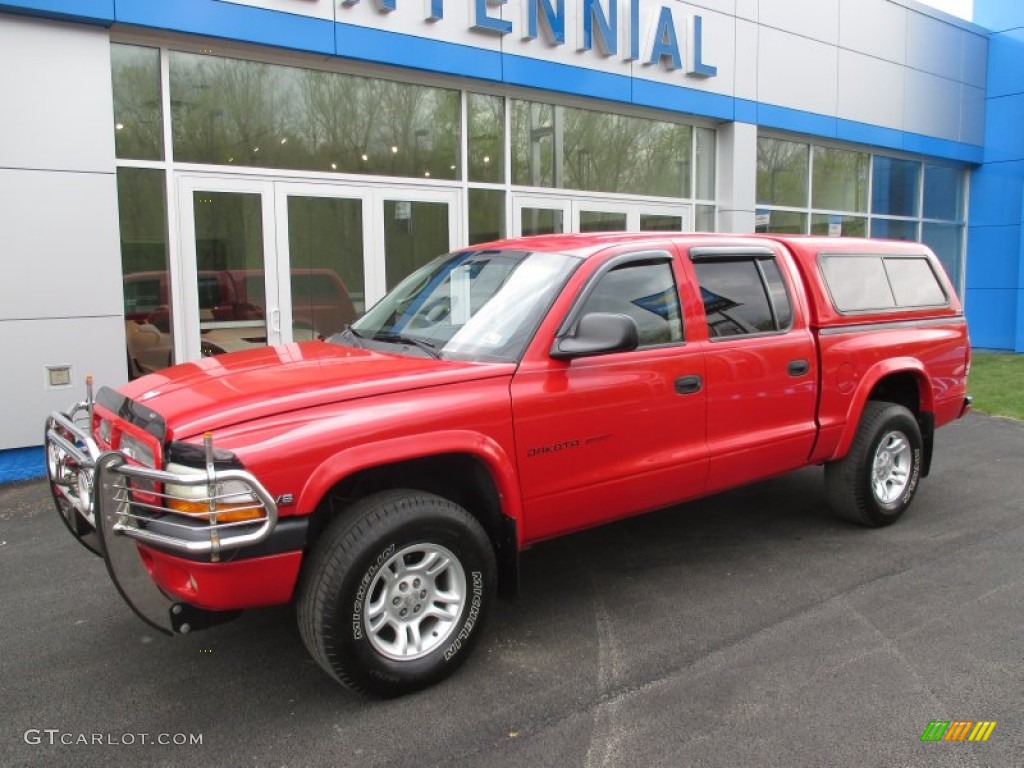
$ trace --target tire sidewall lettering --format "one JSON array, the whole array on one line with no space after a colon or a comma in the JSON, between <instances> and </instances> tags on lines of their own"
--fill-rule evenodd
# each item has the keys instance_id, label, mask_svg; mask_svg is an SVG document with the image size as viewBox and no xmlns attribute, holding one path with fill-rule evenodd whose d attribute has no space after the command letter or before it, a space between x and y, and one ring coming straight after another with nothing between
<instances>
[{"instance_id":1,"label":"tire sidewall lettering","mask_svg":"<svg viewBox=\"0 0 1024 768\"><path fill-rule=\"evenodd\" d=\"M351 613L351 628L353 640L362 640L365 636L363 630L363 612L368 591L377 573L395 552L396 546L393 542L387 546L371 563L357 586Z\"/></svg>"},{"instance_id":2,"label":"tire sidewall lettering","mask_svg":"<svg viewBox=\"0 0 1024 768\"><path fill-rule=\"evenodd\" d=\"M901 502L904 506L908 505L913 497L920 478L921 462L921 449L914 447L913 454L913 465L910 480L901 498Z\"/></svg>"},{"instance_id":3,"label":"tire sidewall lettering","mask_svg":"<svg viewBox=\"0 0 1024 768\"><path fill-rule=\"evenodd\" d=\"M483 602L484 584L482 571L474 570L471 574L471 590L472 594L464 622L458 634L449 646L444 651L443 660L448 663L461 649L470 636L479 618Z\"/></svg>"}]
</instances>

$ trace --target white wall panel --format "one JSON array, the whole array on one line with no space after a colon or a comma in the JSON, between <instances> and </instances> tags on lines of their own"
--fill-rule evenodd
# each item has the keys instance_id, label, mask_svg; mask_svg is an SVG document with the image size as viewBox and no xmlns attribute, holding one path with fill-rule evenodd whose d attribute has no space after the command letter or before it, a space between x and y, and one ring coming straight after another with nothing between
<instances>
[{"instance_id":1,"label":"white wall panel","mask_svg":"<svg viewBox=\"0 0 1024 768\"><path fill-rule=\"evenodd\" d=\"M758 95L760 101L830 116L836 115L836 97L838 74L838 48L803 37L762 26L759 31L758 54Z\"/></svg>"},{"instance_id":2,"label":"white wall panel","mask_svg":"<svg viewBox=\"0 0 1024 768\"><path fill-rule=\"evenodd\" d=\"M47 171L0 170L0 197L4 202L3 214L4 226L0 227L0 274L17 277L0 281L0 320L121 314L122 310L121 270L115 176L111 174Z\"/></svg>"},{"instance_id":3,"label":"white wall panel","mask_svg":"<svg viewBox=\"0 0 1024 768\"><path fill-rule=\"evenodd\" d=\"M904 68L894 63L846 50L839 50L838 117L851 120L902 130L904 123Z\"/></svg>"},{"instance_id":4,"label":"white wall panel","mask_svg":"<svg viewBox=\"0 0 1024 768\"><path fill-rule=\"evenodd\" d=\"M839 27L839 0L760 0L759 13L759 23L834 45L838 43Z\"/></svg>"},{"instance_id":5,"label":"white wall panel","mask_svg":"<svg viewBox=\"0 0 1024 768\"><path fill-rule=\"evenodd\" d=\"M87 26L55 23L0 14L0 109L0 167L62 169L112 172L114 149L109 44L107 30Z\"/></svg>"},{"instance_id":6,"label":"white wall panel","mask_svg":"<svg viewBox=\"0 0 1024 768\"><path fill-rule=\"evenodd\" d=\"M297 3L292 0L220 0L223 2L269 9L281 12L313 17L333 21L335 17L334 0L305 0L301 3Z\"/></svg>"},{"instance_id":7,"label":"white wall panel","mask_svg":"<svg viewBox=\"0 0 1024 768\"><path fill-rule=\"evenodd\" d=\"M736 25L736 59L735 82L735 97L755 101L758 96L758 28L755 23L743 20L737 18Z\"/></svg>"},{"instance_id":8,"label":"white wall panel","mask_svg":"<svg viewBox=\"0 0 1024 768\"><path fill-rule=\"evenodd\" d=\"M4 403L0 408L0 450L41 444L45 418L52 410L65 409L74 402L84 399L86 374L92 373L97 384L117 386L127 381L123 320L120 316L53 320L0 321L0 347L4 355ZM47 365L70 365L72 369L72 387L51 389L46 386L46 369Z\"/></svg>"},{"instance_id":9,"label":"white wall panel","mask_svg":"<svg viewBox=\"0 0 1024 768\"><path fill-rule=\"evenodd\" d=\"M907 9L888 0L840 0L840 30L839 45L844 48L900 64L906 62Z\"/></svg>"},{"instance_id":10,"label":"white wall panel","mask_svg":"<svg viewBox=\"0 0 1024 768\"><path fill-rule=\"evenodd\" d=\"M961 124L959 141L980 145L984 144L985 120L985 107L986 93L983 88L975 88L969 85L961 84Z\"/></svg>"},{"instance_id":11,"label":"white wall panel","mask_svg":"<svg viewBox=\"0 0 1024 768\"><path fill-rule=\"evenodd\" d=\"M984 89L986 85L988 64L988 39L980 35L967 32L963 35L964 46L963 70L961 76L961 81L973 87Z\"/></svg>"},{"instance_id":12,"label":"white wall panel","mask_svg":"<svg viewBox=\"0 0 1024 768\"><path fill-rule=\"evenodd\" d=\"M735 13L737 17L755 22L758 21L759 7L759 0L735 0Z\"/></svg>"},{"instance_id":13,"label":"white wall panel","mask_svg":"<svg viewBox=\"0 0 1024 768\"><path fill-rule=\"evenodd\" d=\"M906 64L910 67L953 80L959 81L963 68L963 35L968 34L960 28L943 22L930 16L910 11L907 18L907 57Z\"/></svg>"},{"instance_id":14,"label":"white wall panel","mask_svg":"<svg viewBox=\"0 0 1024 768\"><path fill-rule=\"evenodd\" d=\"M960 84L942 77L910 69L905 71L904 131L928 135L950 140L958 140L960 132Z\"/></svg>"}]
</instances>

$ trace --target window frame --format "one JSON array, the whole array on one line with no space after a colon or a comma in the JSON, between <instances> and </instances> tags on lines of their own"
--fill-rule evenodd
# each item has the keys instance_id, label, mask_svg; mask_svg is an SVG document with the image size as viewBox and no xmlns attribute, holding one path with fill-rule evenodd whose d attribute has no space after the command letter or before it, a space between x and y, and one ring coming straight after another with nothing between
<instances>
[{"instance_id":1,"label":"window frame","mask_svg":"<svg viewBox=\"0 0 1024 768\"><path fill-rule=\"evenodd\" d=\"M642 346L638 345L635 349L626 351L625 354L659 349L682 347L687 345L686 321L680 289L679 276L675 257L668 251L653 249L618 254L612 257L594 271L581 288L555 333L554 342L575 334L587 303L601 281L608 273L624 267L646 263L664 263L668 265L675 293L682 340ZM624 354L622 352L610 354Z\"/></svg>"},{"instance_id":2,"label":"window frame","mask_svg":"<svg viewBox=\"0 0 1024 768\"><path fill-rule=\"evenodd\" d=\"M823 251L818 253L816 259L819 275L828 295L833 310L841 316L851 316L910 313L951 307L951 297L945 283L936 271L936 262L924 251L914 254L876 253L861 251ZM825 261L833 257L867 257L880 259L895 306L860 309L841 309L836 301L832 288L824 268ZM886 267L886 260L923 260L930 270L934 280L945 299L944 303L936 304L907 306L896 303L896 293L892 286L892 282Z\"/></svg>"},{"instance_id":3,"label":"window frame","mask_svg":"<svg viewBox=\"0 0 1024 768\"><path fill-rule=\"evenodd\" d=\"M753 262L760 280L762 289L772 320L776 327L774 330L721 336L712 335L709 321L702 297L698 296L708 334L708 341L712 343L728 342L741 339L758 338L786 335L794 330L796 321L796 306L784 271L779 262L779 254L770 247L746 247L715 246L690 248L688 256L694 268L695 284L699 293L702 286L696 267L697 263ZM775 305L767 278L761 265L762 261L772 261L778 270L789 307L790 320L783 328L779 323L779 309Z\"/></svg>"}]
</instances>

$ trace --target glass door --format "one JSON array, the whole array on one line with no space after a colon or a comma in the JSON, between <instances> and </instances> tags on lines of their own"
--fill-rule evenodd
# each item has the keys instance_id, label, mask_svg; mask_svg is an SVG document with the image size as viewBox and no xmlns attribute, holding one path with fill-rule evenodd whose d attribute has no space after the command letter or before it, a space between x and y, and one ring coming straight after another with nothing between
<instances>
[{"instance_id":1,"label":"glass door","mask_svg":"<svg viewBox=\"0 0 1024 768\"><path fill-rule=\"evenodd\" d=\"M290 333L283 333L278 264L275 255L275 219L272 186L269 182L216 178L178 177L178 205L181 241L176 283L181 302L181 332L178 338L178 360L189 360L286 341Z\"/></svg>"}]
</instances>

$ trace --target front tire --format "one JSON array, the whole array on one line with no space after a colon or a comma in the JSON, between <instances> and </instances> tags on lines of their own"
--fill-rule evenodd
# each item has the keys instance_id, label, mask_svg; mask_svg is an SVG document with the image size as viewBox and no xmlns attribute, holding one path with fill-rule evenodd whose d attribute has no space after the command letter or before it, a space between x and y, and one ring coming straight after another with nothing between
<instances>
[{"instance_id":1,"label":"front tire","mask_svg":"<svg viewBox=\"0 0 1024 768\"><path fill-rule=\"evenodd\" d=\"M898 404L868 400L849 453L843 458L825 465L826 489L830 505L837 514L860 524L875 527L893 524L906 510L914 498L921 475L923 444L919 423L908 409Z\"/></svg>"},{"instance_id":2,"label":"front tire","mask_svg":"<svg viewBox=\"0 0 1024 768\"><path fill-rule=\"evenodd\" d=\"M398 696L432 685L450 675L468 656L479 635L494 598L496 571L493 549L480 523L457 504L428 493L404 490L379 493L360 500L333 522L316 545L298 592L298 621L300 632L311 655L330 676L352 690L384 697Z\"/></svg>"}]
</instances>

